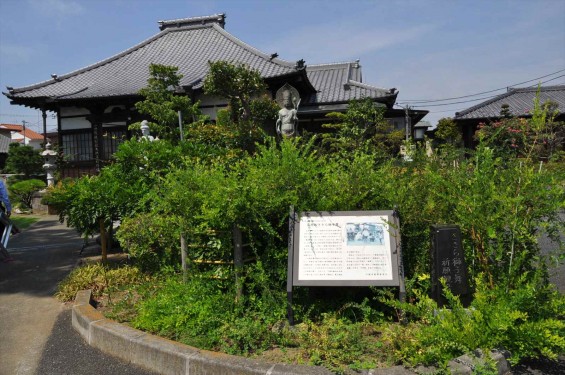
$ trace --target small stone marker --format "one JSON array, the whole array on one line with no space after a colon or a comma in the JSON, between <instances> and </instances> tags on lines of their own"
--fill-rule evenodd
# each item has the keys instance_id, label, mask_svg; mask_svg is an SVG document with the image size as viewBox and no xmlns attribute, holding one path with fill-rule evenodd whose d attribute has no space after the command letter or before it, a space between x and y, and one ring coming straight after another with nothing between
<instances>
[{"instance_id":1,"label":"small stone marker","mask_svg":"<svg viewBox=\"0 0 565 375\"><path fill-rule=\"evenodd\" d=\"M459 227L455 225L436 225L431 227L431 268L432 298L437 302L440 307L447 303L446 299L442 292L442 287L440 282L440 278L444 278L447 285L453 294L459 296L464 306L468 306L470 302L470 291L468 283L467 269L463 249L461 243L461 233Z\"/></svg>"}]
</instances>

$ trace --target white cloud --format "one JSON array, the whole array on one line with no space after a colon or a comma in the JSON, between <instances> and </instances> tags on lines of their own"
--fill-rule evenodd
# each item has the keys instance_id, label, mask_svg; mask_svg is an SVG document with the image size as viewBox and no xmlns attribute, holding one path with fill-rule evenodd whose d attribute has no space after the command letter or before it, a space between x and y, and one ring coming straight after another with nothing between
<instances>
[{"instance_id":1,"label":"white cloud","mask_svg":"<svg viewBox=\"0 0 565 375\"><path fill-rule=\"evenodd\" d=\"M302 28L286 34L277 40L271 41L267 47L261 48L266 51L285 51L281 58L290 60L304 58L307 63L325 63L330 57L333 61L352 60L366 54L375 52L397 44L419 39L434 29L434 26L428 25L409 28L401 30L389 28L385 29L373 28L360 31L353 24L343 24L339 26L325 25Z\"/></svg>"},{"instance_id":2,"label":"white cloud","mask_svg":"<svg viewBox=\"0 0 565 375\"><path fill-rule=\"evenodd\" d=\"M0 57L5 64L22 64L30 62L34 53L33 49L29 47L1 43L0 48Z\"/></svg>"},{"instance_id":3,"label":"white cloud","mask_svg":"<svg viewBox=\"0 0 565 375\"><path fill-rule=\"evenodd\" d=\"M35 9L40 12L50 16L54 16L58 18L64 18L68 16L72 16L77 15L84 13L84 7L76 1L70 0L29 0L30 5Z\"/></svg>"}]
</instances>

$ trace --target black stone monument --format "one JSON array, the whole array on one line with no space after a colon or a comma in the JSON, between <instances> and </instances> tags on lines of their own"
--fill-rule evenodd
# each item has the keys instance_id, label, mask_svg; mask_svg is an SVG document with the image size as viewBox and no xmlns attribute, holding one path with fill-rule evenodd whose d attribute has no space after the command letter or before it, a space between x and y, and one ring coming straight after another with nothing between
<instances>
[{"instance_id":1,"label":"black stone monument","mask_svg":"<svg viewBox=\"0 0 565 375\"><path fill-rule=\"evenodd\" d=\"M463 306L467 307L472 299L468 282L467 269L463 250L461 242L461 233L459 227L455 225L435 225L431 227L431 266L432 298L437 302L440 307L448 303L442 292L441 278L445 278L447 286L453 294L459 296Z\"/></svg>"}]
</instances>

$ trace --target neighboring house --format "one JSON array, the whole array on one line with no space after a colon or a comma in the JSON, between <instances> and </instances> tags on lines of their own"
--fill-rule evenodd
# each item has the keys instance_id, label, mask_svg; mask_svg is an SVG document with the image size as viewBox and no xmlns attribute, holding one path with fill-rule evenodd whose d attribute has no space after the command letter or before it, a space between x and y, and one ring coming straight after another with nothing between
<instances>
[{"instance_id":1,"label":"neighboring house","mask_svg":"<svg viewBox=\"0 0 565 375\"><path fill-rule=\"evenodd\" d=\"M327 113L346 110L348 101L353 99L370 98L386 108L385 117L398 127L404 129L405 110L392 108L399 92L395 89L383 89L363 83L359 61L318 65L306 65L304 61L290 62L278 58L278 53L266 54L246 44L224 30L225 14L211 16L181 19L159 22L160 32L147 40L105 60L64 75L53 74L50 80L30 86L18 88L8 87L8 93L3 93L15 104L57 112L58 120L59 143L71 166L63 175L70 176L96 172L115 151L121 140L130 136L127 125L148 118L136 112L134 104L143 99L137 92L147 85L150 64L160 64L178 67L183 76L180 87L174 90L181 95L188 95L193 101L200 100L202 112L215 119L217 110L226 107L226 99L204 95L202 87L211 61L225 61L244 64L260 73L268 87L268 92L273 98L279 88L286 84L292 85L300 93L299 122L299 131L319 131ZM416 124L429 112L411 110L409 114L411 123ZM274 135L274 122L265 129Z\"/></svg>"},{"instance_id":2,"label":"neighboring house","mask_svg":"<svg viewBox=\"0 0 565 375\"><path fill-rule=\"evenodd\" d=\"M4 135L0 134L0 170L4 168L6 164L6 160L8 156L9 151L9 147L12 142L12 140L8 137Z\"/></svg>"},{"instance_id":3,"label":"neighboring house","mask_svg":"<svg viewBox=\"0 0 565 375\"><path fill-rule=\"evenodd\" d=\"M10 138L12 142L17 142L23 145L27 145L32 147L35 149L41 149L43 144L44 139L42 135L22 125L10 124L0 124L0 135L6 136Z\"/></svg>"},{"instance_id":4,"label":"neighboring house","mask_svg":"<svg viewBox=\"0 0 565 375\"><path fill-rule=\"evenodd\" d=\"M539 89L539 95L540 105L549 101L556 103L560 112L555 120L558 121L565 121L565 85L554 86L522 88L511 88L505 93L455 114L454 120L458 125L461 131L465 147L473 149L476 144L474 136L479 124L494 122L501 119L501 108L506 105L511 116L529 118L534 107L534 101Z\"/></svg>"}]
</instances>

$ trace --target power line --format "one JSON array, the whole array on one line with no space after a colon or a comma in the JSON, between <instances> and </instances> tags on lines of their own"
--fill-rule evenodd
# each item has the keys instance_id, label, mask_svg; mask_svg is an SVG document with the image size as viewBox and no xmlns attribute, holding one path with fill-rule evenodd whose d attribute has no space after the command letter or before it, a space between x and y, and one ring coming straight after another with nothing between
<instances>
[{"instance_id":1,"label":"power line","mask_svg":"<svg viewBox=\"0 0 565 375\"><path fill-rule=\"evenodd\" d=\"M454 102L438 104L418 105L410 106L413 108L426 108L431 107L448 106L458 104L476 102L478 101L490 99L498 96L499 94L497 95L492 95L484 97L468 100Z\"/></svg>"},{"instance_id":2,"label":"power line","mask_svg":"<svg viewBox=\"0 0 565 375\"><path fill-rule=\"evenodd\" d=\"M538 84L540 85L544 83L545 83L561 78L565 76L565 75L561 75L561 76L556 77L542 82ZM535 84L530 86L528 87L535 87L539 85L537 84Z\"/></svg>"},{"instance_id":3,"label":"power line","mask_svg":"<svg viewBox=\"0 0 565 375\"><path fill-rule=\"evenodd\" d=\"M458 112L468 108L460 108L458 109L441 110L437 111L430 111L429 114L441 113L452 112Z\"/></svg>"},{"instance_id":4,"label":"power line","mask_svg":"<svg viewBox=\"0 0 565 375\"><path fill-rule=\"evenodd\" d=\"M462 96L443 99L423 100L405 100L401 103L411 102L412 103L426 103L446 101L451 100L462 99L485 94L491 93L502 90L505 90L509 88L538 80L544 78L560 73L565 71L564 69L558 71L539 77L526 81L507 86L508 87L500 88L496 89L468 95ZM562 77L562 76L554 78L556 79Z\"/></svg>"},{"instance_id":5,"label":"power line","mask_svg":"<svg viewBox=\"0 0 565 375\"><path fill-rule=\"evenodd\" d=\"M429 107L446 106L451 106L449 105L468 103L475 102L480 100L484 100L493 98L498 96L501 94L495 94L497 95L492 95L475 99L473 99L462 101L446 103L439 104L417 105L412 106L410 107L417 108L425 108ZM565 77L565 74L564 74L542 82L538 83L534 85L527 86L526 88L531 88L560 78Z\"/></svg>"}]
</instances>

